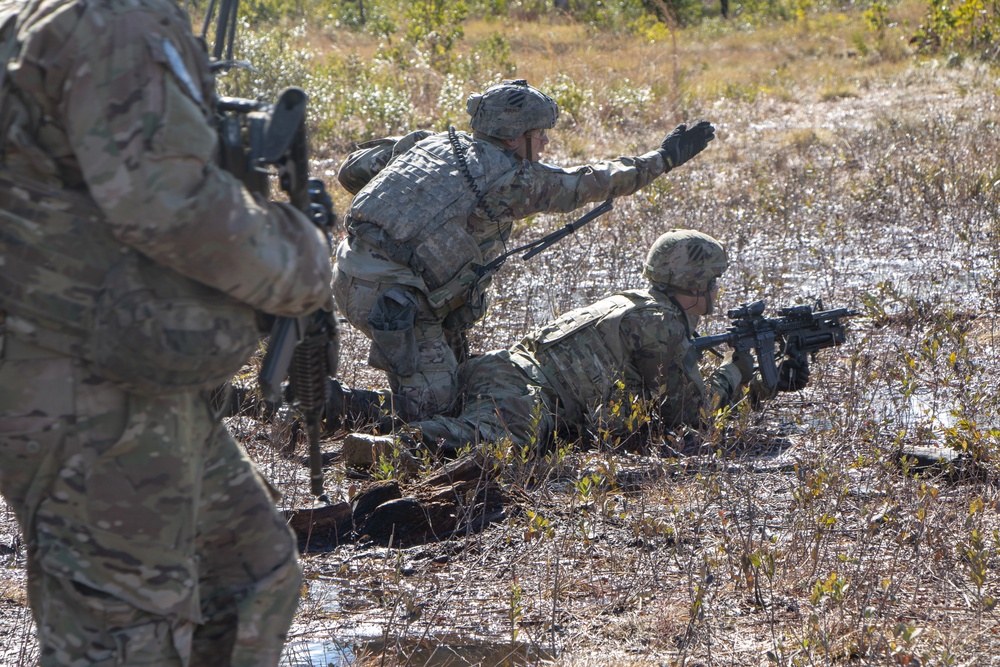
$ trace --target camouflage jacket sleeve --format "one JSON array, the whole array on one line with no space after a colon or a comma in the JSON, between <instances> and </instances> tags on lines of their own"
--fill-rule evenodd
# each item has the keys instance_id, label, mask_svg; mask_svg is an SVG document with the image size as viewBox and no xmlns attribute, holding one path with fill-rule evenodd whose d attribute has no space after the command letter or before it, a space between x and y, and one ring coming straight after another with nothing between
<instances>
[{"instance_id":1,"label":"camouflage jacket sleeve","mask_svg":"<svg viewBox=\"0 0 1000 667\"><path fill-rule=\"evenodd\" d=\"M638 157L624 157L592 164L563 169L542 163L524 161L520 168L507 175L503 181L490 189L483 199L482 208L504 214L512 219L520 219L539 212L570 212L588 203L632 194L650 183L668 169L660 153L654 151Z\"/></svg>"},{"instance_id":2,"label":"camouflage jacket sleeve","mask_svg":"<svg viewBox=\"0 0 1000 667\"><path fill-rule=\"evenodd\" d=\"M139 0L129 5L96 3L84 5L81 13L63 12L60 25L51 26L45 37L30 42L24 64L37 73L38 89L31 90L31 77L26 77L27 91L53 111L91 193L121 241L182 274L216 288L263 311L284 315L301 315L328 303L331 293L330 253L326 240L303 215L289 207L257 199L215 163L217 136L209 121L215 94L204 51L192 36L186 15L170 0Z\"/></svg>"},{"instance_id":3,"label":"camouflage jacket sleeve","mask_svg":"<svg viewBox=\"0 0 1000 667\"><path fill-rule=\"evenodd\" d=\"M660 414L664 422L671 425L682 424L697 426L702 420L702 412L731 404L739 395L739 373L733 368L721 367L712 374L707 387L699 368L700 355L689 343L689 330L694 331L696 321L685 326L684 315L667 310L643 309L623 318L621 327L622 335L633 364L643 382L647 395L660 401Z\"/></svg>"}]
</instances>

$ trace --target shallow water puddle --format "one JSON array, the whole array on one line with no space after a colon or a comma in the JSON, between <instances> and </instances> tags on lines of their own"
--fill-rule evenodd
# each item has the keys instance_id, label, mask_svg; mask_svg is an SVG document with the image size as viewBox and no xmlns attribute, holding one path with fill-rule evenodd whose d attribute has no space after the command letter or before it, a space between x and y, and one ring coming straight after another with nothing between
<instances>
[{"instance_id":1,"label":"shallow water puddle","mask_svg":"<svg viewBox=\"0 0 1000 667\"><path fill-rule=\"evenodd\" d=\"M395 622L387 640L384 625L377 616L379 606L371 597L373 591L360 590L343 579L310 580L307 594L301 603L303 610L313 609L313 620L293 630L292 635L298 634L300 638L289 641L282 656L281 667L345 667L356 664L362 656L389 655L391 665L400 657L411 665L433 667L497 667L547 664L553 657L552 652L538 645L510 639L501 633L494 635L456 629L463 621L454 617L453 624L429 628L425 625L412 624L406 627ZM345 619L341 613L369 612L365 621Z\"/></svg>"},{"instance_id":2,"label":"shallow water puddle","mask_svg":"<svg viewBox=\"0 0 1000 667\"><path fill-rule=\"evenodd\" d=\"M446 635L439 637L412 638L405 636L392 637L392 645L387 646L383 639L346 638L296 642L289 643L283 655L280 667L344 667L355 664L360 656L377 656L385 652L407 658L410 664L427 667L507 667L546 664L554 657L545 650L522 643L513 644L489 638Z\"/></svg>"}]
</instances>

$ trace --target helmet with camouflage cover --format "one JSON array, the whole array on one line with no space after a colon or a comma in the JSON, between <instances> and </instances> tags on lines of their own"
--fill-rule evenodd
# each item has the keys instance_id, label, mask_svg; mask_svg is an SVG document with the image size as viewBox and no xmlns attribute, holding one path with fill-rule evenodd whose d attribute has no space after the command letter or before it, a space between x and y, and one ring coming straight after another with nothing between
<instances>
[{"instance_id":1,"label":"helmet with camouflage cover","mask_svg":"<svg viewBox=\"0 0 1000 667\"><path fill-rule=\"evenodd\" d=\"M728 267L728 259L725 249L720 242L712 237L697 231L674 229L663 234L652 245L648 253L643 271L644 276L656 287L665 290L699 296L711 291L713 281L720 277Z\"/></svg>"},{"instance_id":2,"label":"helmet with camouflage cover","mask_svg":"<svg viewBox=\"0 0 1000 667\"><path fill-rule=\"evenodd\" d=\"M512 140L533 129L552 129L558 117L558 106L552 98L531 86L523 79L505 80L481 93L475 93L467 99L467 110L472 128L476 131L497 139Z\"/></svg>"}]
</instances>

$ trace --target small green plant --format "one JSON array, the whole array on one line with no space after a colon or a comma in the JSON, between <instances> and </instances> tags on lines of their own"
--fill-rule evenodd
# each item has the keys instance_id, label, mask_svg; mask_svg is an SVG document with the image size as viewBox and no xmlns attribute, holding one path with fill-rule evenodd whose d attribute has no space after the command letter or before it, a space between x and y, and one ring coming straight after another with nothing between
<instances>
[{"instance_id":1,"label":"small green plant","mask_svg":"<svg viewBox=\"0 0 1000 667\"><path fill-rule=\"evenodd\" d=\"M523 589L516 579L511 583L508 598L508 617L510 624L510 638L512 646L517 641L520 630L520 623L524 615L524 593Z\"/></svg>"},{"instance_id":2,"label":"small green plant","mask_svg":"<svg viewBox=\"0 0 1000 667\"><path fill-rule=\"evenodd\" d=\"M522 534L525 541L530 542L535 540L550 539L555 536L555 529L550 520L545 517L541 514L531 510L527 510L527 525Z\"/></svg>"},{"instance_id":3,"label":"small green plant","mask_svg":"<svg viewBox=\"0 0 1000 667\"><path fill-rule=\"evenodd\" d=\"M846 593L850 587L849 583L835 572L832 572L824 579L817 580L813 588L810 602L815 606L820 605L823 600L827 599L836 604L842 602Z\"/></svg>"},{"instance_id":4,"label":"small green plant","mask_svg":"<svg viewBox=\"0 0 1000 667\"><path fill-rule=\"evenodd\" d=\"M563 127L576 125L582 122L586 115L594 109L594 92L590 89L583 87L580 82L564 72L559 72L553 77L548 78L543 82L542 89L554 99L559 106L560 114L559 124Z\"/></svg>"}]
</instances>

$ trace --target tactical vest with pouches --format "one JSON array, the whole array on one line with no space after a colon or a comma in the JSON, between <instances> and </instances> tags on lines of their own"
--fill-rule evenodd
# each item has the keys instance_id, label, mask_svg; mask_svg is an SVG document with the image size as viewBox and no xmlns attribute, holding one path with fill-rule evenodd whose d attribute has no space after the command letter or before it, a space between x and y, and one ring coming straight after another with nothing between
<instances>
[{"instance_id":1,"label":"tactical vest with pouches","mask_svg":"<svg viewBox=\"0 0 1000 667\"><path fill-rule=\"evenodd\" d=\"M637 290L616 293L589 306L571 311L556 319L541 329L528 335L517 345L533 357L549 382L554 384L561 401L566 421L571 424L583 423L589 410L607 402L614 393L617 383L624 382L628 390L636 390L641 384L641 378L628 376L629 361L620 333L620 324L623 317L641 308L662 306L649 292Z\"/></svg>"},{"instance_id":2,"label":"tactical vest with pouches","mask_svg":"<svg viewBox=\"0 0 1000 667\"><path fill-rule=\"evenodd\" d=\"M254 309L221 292L176 273L115 239L102 212L88 196L25 181L0 165L0 308L6 312L6 334L40 347L85 360L98 375L119 383L132 391L152 395L214 387L233 377L259 344Z\"/></svg>"},{"instance_id":3,"label":"tactical vest with pouches","mask_svg":"<svg viewBox=\"0 0 1000 667\"><path fill-rule=\"evenodd\" d=\"M469 280L460 280L475 266L485 263L479 244L467 230L467 221L480 203L480 193L487 193L497 181L517 167L518 161L493 144L457 132L458 140L464 153L465 166L457 154L447 132L423 140L392 161L391 167L382 171L354 197L346 222L351 233L381 250L394 261L410 268L423 279L431 294L437 292L432 302L445 304L469 289ZM475 182L477 191L469 184L469 177Z\"/></svg>"}]
</instances>

